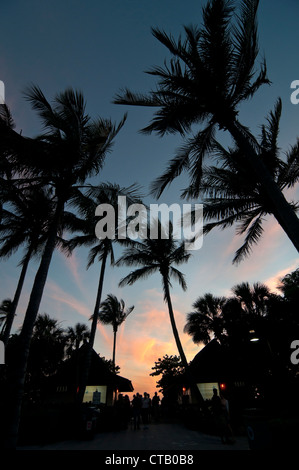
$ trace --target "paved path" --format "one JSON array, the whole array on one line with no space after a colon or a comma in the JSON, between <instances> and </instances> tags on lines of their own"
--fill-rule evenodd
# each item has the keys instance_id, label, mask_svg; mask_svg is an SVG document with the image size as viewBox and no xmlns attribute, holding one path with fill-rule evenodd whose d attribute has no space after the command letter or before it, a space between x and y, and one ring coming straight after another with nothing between
<instances>
[{"instance_id":1,"label":"paved path","mask_svg":"<svg viewBox=\"0 0 299 470\"><path fill-rule=\"evenodd\" d=\"M191 430L179 424L157 424L151 423L145 429L142 425L140 430L127 429L115 432L103 432L96 434L92 440L70 440L42 446L27 446L18 448L22 450L106 450L110 451L123 450L160 450L169 451L174 450L180 452L187 450L191 451L202 450L249 450L247 436L236 436L236 442L232 445L223 445L219 437L207 435L194 430Z\"/></svg>"}]
</instances>

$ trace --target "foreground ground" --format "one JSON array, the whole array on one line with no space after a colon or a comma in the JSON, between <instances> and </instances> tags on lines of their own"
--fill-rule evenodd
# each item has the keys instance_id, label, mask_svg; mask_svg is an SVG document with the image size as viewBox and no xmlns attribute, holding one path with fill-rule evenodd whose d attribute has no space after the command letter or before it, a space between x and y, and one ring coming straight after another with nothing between
<instances>
[{"instance_id":1,"label":"foreground ground","mask_svg":"<svg viewBox=\"0 0 299 470\"><path fill-rule=\"evenodd\" d=\"M174 450L180 452L187 450L191 451L204 450L249 450L248 441L246 436L236 436L234 444L222 444L220 438L216 436L212 436L193 430L187 428L180 424L174 423L151 423L147 427L141 426L140 430L134 430L131 426L127 429L115 432L114 431L97 433L91 440L69 440L46 445L24 446L18 448L21 450L105 450L109 451L124 450L160 450L169 451Z\"/></svg>"}]
</instances>

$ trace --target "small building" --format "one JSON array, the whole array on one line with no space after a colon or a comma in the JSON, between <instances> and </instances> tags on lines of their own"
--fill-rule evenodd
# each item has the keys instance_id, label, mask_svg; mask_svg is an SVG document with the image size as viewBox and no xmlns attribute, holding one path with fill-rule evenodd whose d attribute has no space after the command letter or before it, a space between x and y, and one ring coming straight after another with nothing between
<instances>
[{"instance_id":1,"label":"small building","mask_svg":"<svg viewBox=\"0 0 299 470\"><path fill-rule=\"evenodd\" d=\"M208 400L212 398L213 394L213 389L217 389L218 393L233 382L240 384L242 384L244 377L241 371L237 372L235 361L230 356L230 352L225 348L216 340L212 340L203 348L199 352L190 363L190 370L196 381L198 387L204 400Z\"/></svg>"},{"instance_id":2,"label":"small building","mask_svg":"<svg viewBox=\"0 0 299 470\"><path fill-rule=\"evenodd\" d=\"M248 407L256 407L262 405L267 396L268 403L273 393L274 386L278 388L273 375L273 365L271 355L266 344L261 341L254 343L241 343L236 347L229 347L221 344L215 339L207 344L194 358L190 364L190 370L204 399L209 401L212 397L214 388L224 395L229 401L233 411L239 413L244 409Z\"/></svg>"},{"instance_id":3,"label":"small building","mask_svg":"<svg viewBox=\"0 0 299 470\"><path fill-rule=\"evenodd\" d=\"M83 400L83 404L89 402L98 405L103 404L108 405L112 405L115 396L119 393L133 392L134 388L130 380L111 372L104 360L92 349L90 369ZM82 383L82 373L85 366L85 361L87 349L87 345L83 345L79 350L73 353L72 357L64 362L60 367L56 374L48 379L46 383L46 390L44 390L44 397L53 403L74 403L79 389L79 384Z\"/></svg>"}]
</instances>

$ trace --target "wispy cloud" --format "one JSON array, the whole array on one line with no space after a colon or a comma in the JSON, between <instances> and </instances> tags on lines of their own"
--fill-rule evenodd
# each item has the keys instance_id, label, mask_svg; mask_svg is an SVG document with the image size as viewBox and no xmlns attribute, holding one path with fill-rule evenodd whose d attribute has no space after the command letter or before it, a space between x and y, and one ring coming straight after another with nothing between
<instances>
[{"instance_id":1,"label":"wispy cloud","mask_svg":"<svg viewBox=\"0 0 299 470\"><path fill-rule=\"evenodd\" d=\"M90 306L84 302L80 301L72 295L64 290L58 285L54 281L49 280L47 284L47 289L45 295L46 299L52 304L52 307L61 320L68 321L70 326L74 323L78 322L82 322L84 323L88 321L88 325L90 329L90 319L92 310ZM106 329L102 325L98 325L98 329L100 332L102 338L104 338L106 344L110 344L110 337ZM69 322L70 319L73 322Z\"/></svg>"},{"instance_id":2,"label":"wispy cloud","mask_svg":"<svg viewBox=\"0 0 299 470\"><path fill-rule=\"evenodd\" d=\"M297 258L295 262L283 269L278 271L274 276L272 276L264 281L264 282L269 288L272 292L277 292L275 293L281 294L281 290L278 289L278 285L280 284L281 279L285 276L298 268L299 262L299 258Z\"/></svg>"}]
</instances>

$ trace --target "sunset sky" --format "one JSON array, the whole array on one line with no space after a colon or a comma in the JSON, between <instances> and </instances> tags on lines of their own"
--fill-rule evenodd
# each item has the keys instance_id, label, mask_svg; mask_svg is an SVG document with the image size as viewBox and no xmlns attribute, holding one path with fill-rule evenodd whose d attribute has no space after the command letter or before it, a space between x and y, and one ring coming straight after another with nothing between
<instances>
[{"instance_id":1,"label":"sunset sky","mask_svg":"<svg viewBox=\"0 0 299 470\"><path fill-rule=\"evenodd\" d=\"M138 182L146 195L151 182L165 170L166 164L182 141L179 137L144 136L137 132L148 123L154 110L113 105L112 100L123 86L135 91L147 91L155 86L154 78L143 72L155 65L162 65L168 51L151 35L151 27L159 27L177 37L184 25L201 24L201 10L206 1L192 0L112 0L108 2L92 0L51 0L47 2L14 0L1 3L0 79L5 83L5 97L16 122L16 129L26 136L34 136L43 131L38 120L22 93L31 83L39 85L49 100L57 93L68 87L82 90L87 102L87 112L93 117L101 116L119 122L124 113L128 111L127 121L117 138L112 152L107 158L104 170L93 182L109 181L124 186ZM189 263L180 267L186 276L188 289L185 293L174 281L171 293L178 327L188 361L200 350L183 331L187 315L197 297L209 292L215 295L229 295L231 287L240 282L266 282L274 291L279 278L297 268L299 259L297 251L273 218L268 218L264 225L264 236L249 258L237 266L232 265L233 255L243 240L235 235L235 229L213 232L204 239L202 249L193 252ZM278 97L282 98L283 108L279 143L283 154L295 143L299 132L299 106L291 103L291 83L299 78L298 39L299 0L261 0L259 11L259 33L261 54L266 57L271 86L262 88L253 100L242 107L239 119L257 134ZM120 279L128 273L128 268L108 267L104 285L103 301L110 292L125 300L126 306L135 305L134 310L119 330L115 360L121 369L121 375L130 379L136 392L154 394L156 378L148 377L155 361L164 355L178 354L173 338L160 280L158 275L124 288L117 287ZM60 321L62 327L74 326L77 322L90 324L89 318L93 310L100 268L99 263L86 270L88 249L79 249L70 259L56 251L50 270L39 313L46 313ZM0 300L13 297L19 273L18 263L23 255L21 251L0 264ZM38 263L33 260L30 265L13 330L21 326ZM112 356L112 327L99 325L94 350L108 359ZM158 202L174 203L180 201L180 190L187 186L187 179L182 175L165 193ZM298 200L298 189L289 192L286 198ZM147 195L145 203L156 202Z\"/></svg>"}]
</instances>

